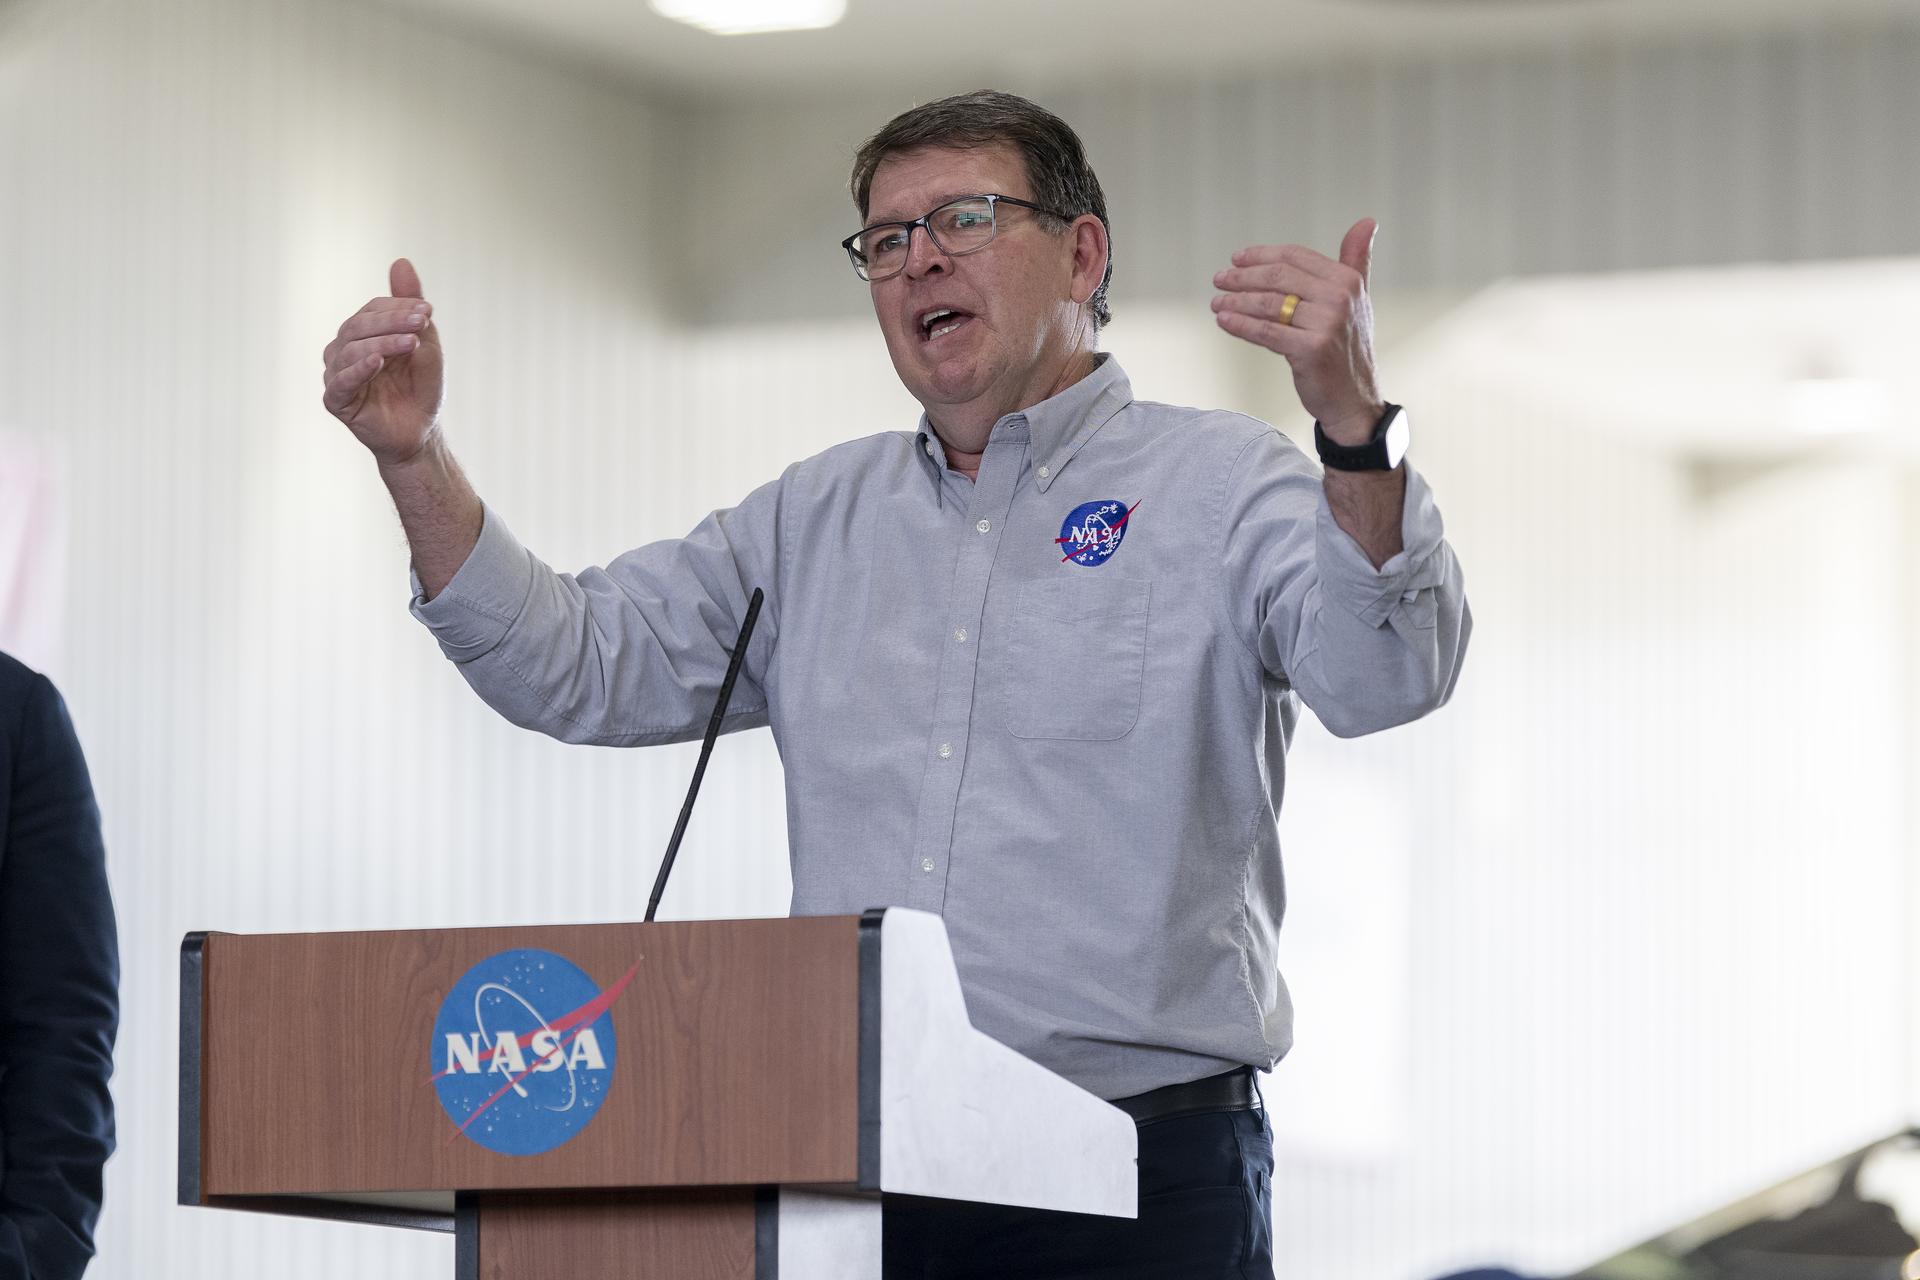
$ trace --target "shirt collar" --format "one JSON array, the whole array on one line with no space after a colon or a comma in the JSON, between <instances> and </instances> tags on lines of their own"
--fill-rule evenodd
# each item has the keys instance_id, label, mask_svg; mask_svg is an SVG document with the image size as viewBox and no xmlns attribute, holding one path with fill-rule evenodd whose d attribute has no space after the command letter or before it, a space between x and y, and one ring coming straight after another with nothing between
<instances>
[{"instance_id":1,"label":"shirt collar","mask_svg":"<svg viewBox=\"0 0 1920 1280\"><path fill-rule=\"evenodd\" d=\"M1091 373L1049 399L1000 419L990 435L988 443L1024 426L1030 435L1029 458L1033 464L1034 483L1044 493L1074 456L1105 423L1132 401L1131 384L1117 361L1108 353L1095 353L1096 367ZM917 435L921 450L933 466L945 468L944 448L923 412Z\"/></svg>"}]
</instances>

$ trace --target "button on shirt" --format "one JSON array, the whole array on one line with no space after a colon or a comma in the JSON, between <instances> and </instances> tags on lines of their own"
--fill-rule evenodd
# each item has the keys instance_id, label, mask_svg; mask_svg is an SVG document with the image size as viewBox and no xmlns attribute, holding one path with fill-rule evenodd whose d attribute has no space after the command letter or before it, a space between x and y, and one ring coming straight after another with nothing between
<instances>
[{"instance_id":1,"label":"button on shirt","mask_svg":"<svg viewBox=\"0 0 1920 1280\"><path fill-rule=\"evenodd\" d=\"M634 746L700 737L753 588L766 600L724 728L772 727L785 765L795 915L841 914L897 904L943 915L976 1027L1103 1097L1118 1097L1248 1064L1270 1067L1291 1045L1291 1007L1274 958L1284 899L1276 820L1299 701L1343 737L1407 722L1444 702L1456 679L1470 629L1460 572L1425 481L1408 470L1402 551L1377 571L1328 512L1316 467L1272 427L1241 415L1137 402L1117 361L1105 356L1092 374L1050 399L995 424L974 482L951 470L930 424L853 441L807 459L679 539L644 546L575 576L549 570L488 510L477 548L439 596L412 606L471 685L509 720L568 741Z\"/></svg>"}]
</instances>

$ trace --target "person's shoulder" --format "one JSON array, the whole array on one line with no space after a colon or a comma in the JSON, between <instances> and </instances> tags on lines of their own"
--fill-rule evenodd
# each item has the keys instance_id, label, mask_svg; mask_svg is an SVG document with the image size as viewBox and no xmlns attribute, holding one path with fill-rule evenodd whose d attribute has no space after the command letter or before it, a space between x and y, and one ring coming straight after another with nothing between
<instances>
[{"instance_id":1,"label":"person's shoulder","mask_svg":"<svg viewBox=\"0 0 1920 1280\"><path fill-rule=\"evenodd\" d=\"M59 695L48 678L7 653L0 651L0 754L8 754L17 748L30 720L44 718L48 704L59 705Z\"/></svg>"},{"instance_id":2,"label":"person's shoulder","mask_svg":"<svg viewBox=\"0 0 1920 1280\"><path fill-rule=\"evenodd\" d=\"M826 511L870 493L875 482L889 480L898 483L896 474L913 465L917 447L912 434L894 431L842 442L819 452L785 464L778 474L761 481L729 509L732 513L788 511L815 508Z\"/></svg>"},{"instance_id":3,"label":"person's shoulder","mask_svg":"<svg viewBox=\"0 0 1920 1280\"><path fill-rule=\"evenodd\" d=\"M1263 432L1277 432L1273 426L1251 415L1232 410L1173 404L1135 398L1122 413L1148 430L1174 431L1196 438L1218 438L1224 442L1244 442Z\"/></svg>"},{"instance_id":4,"label":"person's shoulder","mask_svg":"<svg viewBox=\"0 0 1920 1280\"><path fill-rule=\"evenodd\" d=\"M0 718L10 721L17 718L18 711L41 686L52 687L46 677L4 651L0 651Z\"/></svg>"},{"instance_id":5,"label":"person's shoulder","mask_svg":"<svg viewBox=\"0 0 1920 1280\"><path fill-rule=\"evenodd\" d=\"M1130 429L1144 432L1184 451L1194 452L1209 459L1230 464L1242 457L1255 442L1279 456L1304 455L1297 445L1276 427L1252 415L1231 410L1180 405L1134 399L1122 413Z\"/></svg>"},{"instance_id":6,"label":"person's shoulder","mask_svg":"<svg viewBox=\"0 0 1920 1280\"><path fill-rule=\"evenodd\" d=\"M891 470L921 465L917 459L917 433L896 430L883 432L838 443L791 465L783 477L786 482L802 484L808 491L817 493L872 479Z\"/></svg>"},{"instance_id":7,"label":"person's shoulder","mask_svg":"<svg viewBox=\"0 0 1920 1280\"><path fill-rule=\"evenodd\" d=\"M890 430L840 442L805 459L800 465L826 469L855 467L890 458L912 459L916 445L917 431Z\"/></svg>"}]
</instances>

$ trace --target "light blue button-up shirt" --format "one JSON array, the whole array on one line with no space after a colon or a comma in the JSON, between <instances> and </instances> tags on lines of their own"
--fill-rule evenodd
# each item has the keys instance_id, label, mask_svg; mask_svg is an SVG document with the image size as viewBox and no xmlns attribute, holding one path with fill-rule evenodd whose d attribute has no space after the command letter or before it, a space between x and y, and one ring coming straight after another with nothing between
<instances>
[{"instance_id":1,"label":"light blue button-up shirt","mask_svg":"<svg viewBox=\"0 0 1920 1280\"><path fill-rule=\"evenodd\" d=\"M572 742L643 746L702 734L753 587L767 597L725 728L771 725L786 768L794 914L834 914L898 904L943 915L976 1026L1103 1097L1119 1097L1249 1064L1270 1067L1291 1045L1291 1007L1274 956L1285 898L1276 823L1299 700L1337 734L1356 735L1408 721L1443 703L1455 684L1471 627L1460 572L1425 481L1409 470L1401 552L1377 571L1329 514L1315 466L1272 427L1241 415L1138 402L1117 362L1105 357L1095 372L1047 401L995 424L974 482L950 470L931 426L851 441L800 463L680 539L647 545L575 576L549 570L489 510L477 548L439 596L412 606L475 689L509 720Z\"/></svg>"}]
</instances>

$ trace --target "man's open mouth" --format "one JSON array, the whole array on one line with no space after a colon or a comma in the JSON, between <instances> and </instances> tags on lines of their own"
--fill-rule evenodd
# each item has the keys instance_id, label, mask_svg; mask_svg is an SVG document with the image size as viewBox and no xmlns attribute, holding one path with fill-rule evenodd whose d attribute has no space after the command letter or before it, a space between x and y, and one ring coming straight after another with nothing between
<instances>
[{"instance_id":1,"label":"man's open mouth","mask_svg":"<svg viewBox=\"0 0 1920 1280\"><path fill-rule=\"evenodd\" d=\"M975 318L969 313L951 308L939 308L921 315L919 323L923 341L930 343L952 333Z\"/></svg>"}]
</instances>

